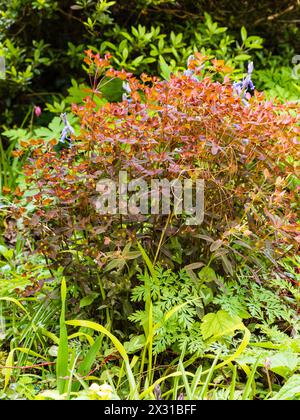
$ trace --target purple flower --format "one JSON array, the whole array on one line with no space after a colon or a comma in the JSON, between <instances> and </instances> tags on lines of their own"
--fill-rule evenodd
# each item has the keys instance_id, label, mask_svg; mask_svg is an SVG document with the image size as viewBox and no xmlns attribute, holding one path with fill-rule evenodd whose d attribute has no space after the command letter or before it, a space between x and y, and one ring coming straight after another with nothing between
<instances>
[{"instance_id":1,"label":"purple flower","mask_svg":"<svg viewBox=\"0 0 300 420\"><path fill-rule=\"evenodd\" d=\"M162 400L162 394L160 386L157 383L154 388L154 395L157 401L158 400Z\"/></svg>"},{"instance_id":2,"label":"purple flower","mask_svg":"<svg viewBox=\"0 0 300 420\"><path fill-rule=\"evenodd\" d=\"M131 93L132 91L129 83L125 81L124 81L122 86L125 93L123 93L122 97L122 101L126 101L127 100L129 104L130 103L132 102Z\"/></svg>"},{"instance_id":3,"label":"purple flower","mask_svg":"<svg viewBox=\"0 0 300 420\"><path fill-rule=\"evenodd\" d=\"M63 128L59 142L64 144L67 139L69 147L71 147L71 142L70 137L67 136L70 135L75 135L75 132L73 128L69 123L67 119L67 115L68 114L65 113L61 114L61 118L64 124L64 128Z\"/></svg>"},{"instance_id":4,"label":"purple flower","mask_svg":"<svg viewBox=\"0 0 300 420\"><path fill-rule=\"evenodd\" d=\"M236 82L233 83L233 88L236 94L242 98L242 101L245 106L249 106L249 104L247 100L249 95L253 96L255 88L255 86L252 81L251 77L254 69L253 62L248 63L248 70L247 75L242 81Z\"/></svg>"},{"instance_id":5,"label":"purple flower","mask_svg":"<svg viewBox=\"0 0 300 420\"><path fill-rule=\"evenodd\" d=\"M184 70L184 75L187 76L192 77L194 73L192 70L188 69L186 70Z\"/></svg>"},{"instance_id":6,"label":"purple flower","mask_svg":"<svg viewBox=\"0 0 300 420\"><path fill-rule=\"evenodd\" d=\"M131 94L131 90L130 85L129 83L124 81L122 86L126 93L129 95Z\"/></svg>"}]
</instances>

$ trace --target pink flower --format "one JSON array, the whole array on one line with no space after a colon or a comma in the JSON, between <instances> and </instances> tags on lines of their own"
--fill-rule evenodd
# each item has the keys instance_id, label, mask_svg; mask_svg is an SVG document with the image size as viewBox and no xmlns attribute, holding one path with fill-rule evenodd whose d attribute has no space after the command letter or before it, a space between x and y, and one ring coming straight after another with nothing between
<instances>
[{"instance_id":1,"label":"pink flower","mask_svg":"<svg viewBox=\"0 0 300 420\"><path fill-rule=\"evenodd\" d=\"M36 116L36 117L40 117L41 113L42 113L42 109L38 106L34 106L34 112Z\"/></svg>"}]
</instances>

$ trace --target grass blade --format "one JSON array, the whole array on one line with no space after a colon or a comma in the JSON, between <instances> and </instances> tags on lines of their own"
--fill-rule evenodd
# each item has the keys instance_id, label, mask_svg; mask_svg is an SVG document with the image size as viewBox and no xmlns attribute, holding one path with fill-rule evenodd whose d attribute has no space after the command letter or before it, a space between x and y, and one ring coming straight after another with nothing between
<instances>
[{"instance_id":1,"label":"grass blade","mask_svg":"<svg viewBox=\"0 0 300 420\"><path fill-rule=\"evenodd\" d=\"M79 375L84 377L89 374L94 363L97 357L97 355L100 349L102 344L103 337L101 334L96 340L92 346L91 346L84 359L81 363L78 369L78 373ZM80 387L80 383L74 383L72 389L74 392L78 391Z\"/></svg>"},{"instance_id":2,"label":"grass blade","mask_svg":"<svg viewBox=\"0 0 300 420\"><path fill-rule=\"evenodd\" d=\"M66 302L66 294L67 292L65 279L63 277L61 285L61 299L62 303L60 319L60 331L58 351L56 370L57 378L57 387L60 394L65 393L68 382L66 378L68 375L68 337L66 324L65 320Z\"/></svg>"},{"instance_id":3,"label":"grass blade","mask_svg":"<svg viewBox=\"0 0 300 420\"><path fill-rule=\"evenodd\" d=\"M235 364L233 367L233 371L231 381L229 395L229 400L234 400L235 391L236 383L237 371L237 367Z\"/></svg>"},{"instance_id":4,"label":"grass blade","mask_svg":"<svg viewBox=\"0 0 300 420\"><path fill-rule=\"evenodd\" d=\"M103 334L110 338L116 348L120 354L124 361L126 366L127 376L130 388L130 399L138 399L137 389L133 374L130 365L129 358L125 349L119 340L104 327L101 325L91 321L79 320L73 320L71 321L67 321L66 324L74 326L90 328Z\"/></svg>"},{"instance_id":5,"label":"grass blade","mask_svg":"<svg viewBox=\"0 0 300 420\"><path fill-rule=\"evenodd\" d=\"M188 400L192 400L193 398L191 390L187 377L182 361L179 361L179 368L182 374L182 377L186 393Z\"/></svg>"},{"instance_id":6,"label":"grass blade","mask_svg":"<svg viewBox=\"0 0 300 420\"><path fill-rule=\"evenodd\" d=\"M258 357L254 365L253 366L250 376L248 378L244 391L242 396L242 400L248 400L250 395L253 388L255 388L255 374L257 370L258 365L260 360L260 357Z\"/></svg>"},{"instance_id":7,"label":"grass blade","mask_svg":"<svg viewBox=\"0 0 300 420\"><path fill-rule=\"evenodd\" d=\"M30 315L23 305L16 299L11 297L2 297L1 299L0 297L0 301L4 301L11 302L18 306L21 310L25 312L29 319L31 319Z\"/></svg>"},{"instance_id":8,"label":"grass blade","mask_svg":"<svg viewBox=\"0 0 300 420\"><path fill-rule=\"evenodd\" d=\"M20 351L22 353L33 356L37 358L40 358L46 361L48 360L48 359L41 355L29 349L20 347L16 347L18 348L13 349L10 351L6 360L5 367L3 370L4 378L4 390L6 389L9 383L12 374L14 369L13 370L14 362L14 354L16 351Z\"/></svg>"},{"instance_id":9,"label":"grass blade","mask_svg":"<svg viewBox=\"0 0 300 420\"><path fill-rule=\"evenodd\" d=\"M218 353L215 358L210 368L203 386L200 393L199 400L203 400L206 395L208 387L216 365L219 358L219 353Z\"/></svg>"}]
</instances>

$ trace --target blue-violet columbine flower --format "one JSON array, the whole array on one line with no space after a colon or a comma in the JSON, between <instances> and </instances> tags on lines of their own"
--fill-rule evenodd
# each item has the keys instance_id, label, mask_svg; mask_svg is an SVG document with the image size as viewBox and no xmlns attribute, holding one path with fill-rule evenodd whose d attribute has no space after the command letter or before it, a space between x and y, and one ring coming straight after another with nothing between
<instances>
[{"instance_id":1,"label":"blue-violet columbine flower","mask_svg":"<svg viewBox=\"0 0 300 420\"><path fill-rule=\"evenodd\" d=\"M233 83L233 88L236 94L242 98L242 102L243 102L245 106L249 106L249 104L247 100L249 97L249 95L253 96L255 88L255 86L252 81L251 77L254 69L253 62L249 62L251 63L248 63L248 70L247 75L242 81L236 82Z\"/></svg>"}]
</instances>

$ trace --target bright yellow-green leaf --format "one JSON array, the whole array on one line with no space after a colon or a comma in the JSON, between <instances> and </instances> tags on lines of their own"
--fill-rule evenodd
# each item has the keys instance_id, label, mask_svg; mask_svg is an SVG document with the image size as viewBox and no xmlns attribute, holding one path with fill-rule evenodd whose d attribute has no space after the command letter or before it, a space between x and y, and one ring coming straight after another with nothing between
<instances>
[{"instance_id":1,"label":"bright yellow-green leaf","mask_svg":"<svg viewBox=\"0 0 300 420\"><path fill-rule=\"evenodd\" d=\"M221 310L216 313L210 313L204 316L202 320L201 329L202 335L204 340L212 337L215 338L233 334L235 330L241 329L245 328L240 318L236 316L232 317L224 310Z\"/></svg>"}]
</instances>

